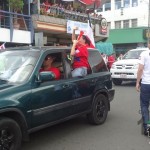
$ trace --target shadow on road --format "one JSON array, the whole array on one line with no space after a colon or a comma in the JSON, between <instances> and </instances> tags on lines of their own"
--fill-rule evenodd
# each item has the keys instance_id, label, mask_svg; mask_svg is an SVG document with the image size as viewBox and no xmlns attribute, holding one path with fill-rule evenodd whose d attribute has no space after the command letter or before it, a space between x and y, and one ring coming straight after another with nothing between
<instances>
[{"instance_id":1,"label":"shadow on road","mask_svg":"<svg viewBox=\"0 0 150 150\"><path fill-rule=\"evenodd\" d=\"M74 133L89 129L96 127L93 125L89 124L86 118L87 117L82 116L77 118L76 118L59 124L52 126L42 130L38 131L34 133L30 134L30 141L28 142L23 142L22 145L22 149L20 150L31 150L29 149L35 150L33 149L37 150L42 145L48 145L53 144L60 139L64 138L70 135L71 134L76 134Z\"/></svg>"},{"instance_id":2,"label":"shadow on road","mask_svg":"<svg viewBox=\"0 0 150 150\"><path fill-rule=\"evenodd\" d=\"M134 81L123 81L121 85L113 85L119 87L119 86L123 87L124 86L131 86L132 87L136 85L136 82Z\"/></svg>"}]
</instances>

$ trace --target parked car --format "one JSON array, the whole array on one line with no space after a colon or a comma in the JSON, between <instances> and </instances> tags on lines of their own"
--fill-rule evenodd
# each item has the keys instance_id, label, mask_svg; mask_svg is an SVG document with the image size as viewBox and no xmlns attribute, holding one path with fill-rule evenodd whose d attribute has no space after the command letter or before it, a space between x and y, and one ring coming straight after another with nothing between
<instances>
[{"instance_id":1,"label":"parked car","mask_svg":"<svg viewBox=\"0 0 150 150\"><path fill-rule=\"evenodd\" d=\"M112 75L112 79L114 84L117 85L121 85L123 81L135 81L137 77L137 73L138 65L139 58L142 51L149 50L148 48L136 48L138 49L133 49L128 51L123 57L122 60L119 60L114 63L113 64L110 70L110 71Z\"/></svg>"},{"instance_id":2,"label":"parked car","mask_svg":"<svg viewBox=\"0 0 150 150\"><path fill-rule=\"evenodd\" d=\"M108 112L110 109L110 101L112 101L114 97L115 91L112 86L111 74L108 70L98 50L93 49L89 49L89 62L90 68L87 76L71 78L71 65L69 56L70 48L62 47L15 47L17 48L6 49L0 53L0 148L10 150L19 150L23 139L24 140L29 140L29 134L36 131L50 126L70 119L85 114L87 117L89 122L96 125L104 123L107 117ZM42 65L44 60L48 54L55 54L57 57L53 65L61 70L61 80L53 80L51 77L51 73L45 72L44 74L39 71Z\"/></svg>"}]
</instances>

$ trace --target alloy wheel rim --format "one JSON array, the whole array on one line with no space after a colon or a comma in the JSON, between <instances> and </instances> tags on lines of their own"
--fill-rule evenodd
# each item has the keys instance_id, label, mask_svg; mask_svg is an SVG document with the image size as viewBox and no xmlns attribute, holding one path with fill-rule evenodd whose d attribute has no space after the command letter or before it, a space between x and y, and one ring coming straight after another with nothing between
<instances>
[{"instance_id":1,"label":"alloy wheel rim","mask_svg":"<svg viewBox=\"0 0 150 150\"><path fill-rule=\"evenodd\" d=\"M98 100L96 107L96 110L97 116L99 119L99 120L103 118L105 113L105 105L102 100Z\"/></svg>"},{"instance_id":2,"label":"alloy wheel rim","mask_svg":"<svg viewBox=\"0 0 150 150\"><path fill-rule=\"evenodd\" d=\"M10 150L11 147L13 143L14 136L12 132L10 132L6 129L2 129L0 132L0 150Z\"/></svg>"}]
</instances>

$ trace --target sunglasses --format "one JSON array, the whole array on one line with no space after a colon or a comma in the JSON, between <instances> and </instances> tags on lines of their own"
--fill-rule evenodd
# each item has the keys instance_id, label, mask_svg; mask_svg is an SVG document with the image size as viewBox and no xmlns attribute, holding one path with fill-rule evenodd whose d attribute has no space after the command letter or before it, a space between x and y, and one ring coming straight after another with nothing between
<instances>
[{"instance_id":1,"label":"sunglasses","mask_svg":"<svg viewBox=\"0 0 150 150\"><path fill-rule=\"evenodd\" d=\"M46 57L44 61L46 61L50 59L48 56L47 59Z\"/></svg>"}]
</instances>

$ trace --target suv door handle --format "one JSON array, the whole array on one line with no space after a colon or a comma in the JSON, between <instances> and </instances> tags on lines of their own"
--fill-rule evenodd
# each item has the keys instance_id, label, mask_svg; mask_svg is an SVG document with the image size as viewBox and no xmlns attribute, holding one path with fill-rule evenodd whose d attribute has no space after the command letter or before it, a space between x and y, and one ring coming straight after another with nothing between
<instances>
[{"instance_id":1,"label":"suv door handle","mask_svg":"<svg viewBox=\"0 0 150 150\"><path fill-rule=\"evenodd\" d=\"M68 88L69 86L69 84L65 84L64 83L63 88Z\"/></svg>"},{"instance_id":2,"label":"suv door handle","mask_svg":"<svg viewBox=\"0 0 150 150\"><path fill-rule=\"evenodd\" d=\"M90 81L93 83L96 81L93 79Z\"/></svg>"}]
</instances>

